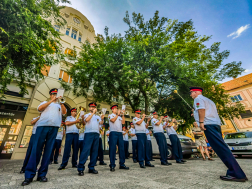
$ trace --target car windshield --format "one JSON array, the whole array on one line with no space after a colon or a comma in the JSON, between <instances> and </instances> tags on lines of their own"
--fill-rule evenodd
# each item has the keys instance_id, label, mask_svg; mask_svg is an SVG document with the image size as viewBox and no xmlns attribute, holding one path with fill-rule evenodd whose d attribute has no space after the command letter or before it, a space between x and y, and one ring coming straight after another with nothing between
<instances>
[{"instance_id":1,"label":"car windshield","mask_svg":"<svg viewBox=\"0 0 252 189\"><path fill-rule=\"evenodd\" d=\"M225 139L233 139L248 138L252 138L252 132L245 132L243 133L239 133L227 134L225 137Z\"/></svg>"}]
</instances>

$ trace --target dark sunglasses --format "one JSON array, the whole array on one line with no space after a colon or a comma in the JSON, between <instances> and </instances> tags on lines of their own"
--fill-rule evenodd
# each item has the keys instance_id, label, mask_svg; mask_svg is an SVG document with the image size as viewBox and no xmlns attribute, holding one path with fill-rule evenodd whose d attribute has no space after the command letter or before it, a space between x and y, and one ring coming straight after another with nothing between
<instances>
[{"instance_id":1,"label":"dark sunglasses","mask_svg":"<svg viewBox=\"0 0 252 189\"><path fill-rule=\"evenodd\" d=\"M136 114L140 114L142 113L138 113Z\"/></svg>"}]
</instances>

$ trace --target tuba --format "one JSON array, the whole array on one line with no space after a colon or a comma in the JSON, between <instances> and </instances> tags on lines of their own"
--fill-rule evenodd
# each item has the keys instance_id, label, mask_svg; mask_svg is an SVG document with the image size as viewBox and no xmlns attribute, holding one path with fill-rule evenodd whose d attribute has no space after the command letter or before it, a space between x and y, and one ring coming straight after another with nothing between
<instances>
[{"instance_id":1,"label":"tuba","mask_svg":"<svg viewBox=\"0 0 252 189\"><path fill-rule=\"evenodd\" d=\"M79 109L80 109L76 117L76 120L80 119L81 121L81 115L82 117L81 112L83 114L83 116L86 110L85 108L80 106ZM79 129L84 126L83 123L76 123L76 127Z\"/></svg>"}]
</instances>

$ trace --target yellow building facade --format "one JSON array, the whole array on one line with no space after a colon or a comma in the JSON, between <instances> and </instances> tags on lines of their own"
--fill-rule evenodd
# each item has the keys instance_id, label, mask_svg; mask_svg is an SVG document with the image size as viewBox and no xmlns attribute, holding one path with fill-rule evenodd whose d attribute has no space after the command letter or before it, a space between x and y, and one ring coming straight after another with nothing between
<instances>
[{"instance_id":1,"label":"yellow building facade","mask_svg":"<svg viewBox=\"0 0 252 189\"><path fill-rule=\"evenodd\" d=\"M20 96L19 93L20 90L17 86L15 82L11 83L8 87L5 102L0 102L0 158L20 159L24 159L32 131L32 126L30 123L33 118L39 116L37 108L40 103L49 99L49 90L52 88L60 88L61 86L59 81L62 80L71 84L72 80L68 73L67 74L68 67L66 63L74 63L66 57L65 60L56 65L50 67L46 67L42 72L45 76L45 78L38 82L34 81L28 88L29 95ZM61 10L61 15L66 19L67 23L64 28L54 25L55 30L59 31L62 35L61 37L62 51L68 53L75 49L77 53L81 51L81 45L87 41L90 43L95 43L95 38L96 36L94 28L88 19L80 12L70 7L66 7ZM86 108L88 110L87 106L92 100L92 91L90 91L90 96L87 98L75 96L72 91L63 93L66 100L65 104L68 110L72 108L81 106ZM111 112L110 107L107 103L98 103L100 108L107 108L106 119ZM133 115L130 106L126 106L126 110L131 114L126 117L127 126L132 119ZM107 118L104 122L108 123Z\"/></svg>"},{"instance_id":2,"label":"yellow building facade","mask_svg":"<svg viewBox=\"0 0 252 189\"><path fill-rule=\"evenodd\" d=\"M231 101L234 103L238 101L244 105L246 113L240 113L240 114L239 118L234 118L234 122L233 124L228 120L223 120L227 123L226 124L222 129L223 133L234 132L236 132L236 130L240 131L252 131L252 73L232 80L222 84L227 92L231 97Z\"/></svg>"}]
</instances>

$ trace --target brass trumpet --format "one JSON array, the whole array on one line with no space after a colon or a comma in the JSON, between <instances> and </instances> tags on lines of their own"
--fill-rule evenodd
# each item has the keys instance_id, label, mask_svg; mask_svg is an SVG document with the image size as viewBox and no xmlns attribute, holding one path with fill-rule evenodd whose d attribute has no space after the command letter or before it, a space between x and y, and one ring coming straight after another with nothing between
<instances>
[{"instance_id":1,"label":"brass trumpet","mask_svg":"<svg viewBox=\"0 0 252 189\"><path fill-rule=\"evenodd\" d=\"M125 111L125 113L121 111L120 115L129 115L129 112L127 111Z\"/></svg>"},{"instance_id":2,"label":"brass trumpet","mask_svg":"<svg viewBox=\"0 0 252 189\"><path fill-rule=\"evenodd\" d=\"M65 98L63 97L59 99L59 103L62 104L66 103L65 102Z\"/></svg>"}]
</instances>

